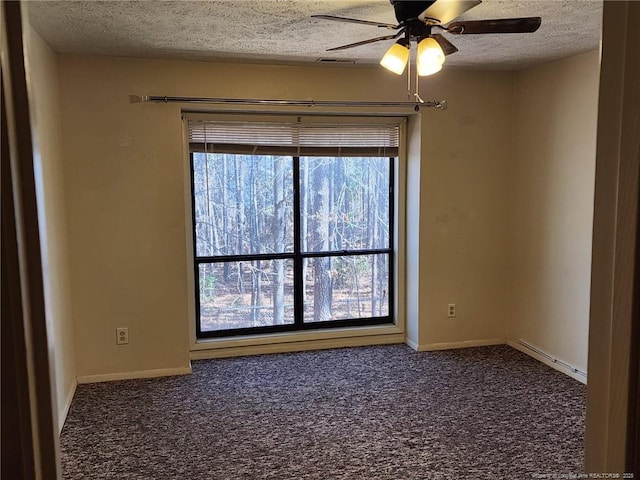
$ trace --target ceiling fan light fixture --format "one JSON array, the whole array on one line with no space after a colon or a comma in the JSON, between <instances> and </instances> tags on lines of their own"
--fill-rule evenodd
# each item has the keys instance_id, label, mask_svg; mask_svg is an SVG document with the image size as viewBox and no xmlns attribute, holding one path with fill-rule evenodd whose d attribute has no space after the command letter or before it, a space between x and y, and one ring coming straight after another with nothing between
<instances>
[{"instance_id":1,"label":"ceiling fan light fixture","mask_svg":"<svg viewBox=\"0 0 640 480\"><path fill-rule=\"evenodd\" d=\"M436 40L430 37L426 37L419 42L417 49L417 67L419 76L425 76L433 74L441 70L445 60L445 55L442 49Z\"/></svg>"},{"instance_id":2,"label":"ceiling fan light fixture","mask_svg":"<svg viewBox=\"0 0 640 480\"><path fill-rule=\"evenodd\" d=\"M398 75L402 74L409 60L409 53L410 55L409 45L406 39L400 39L389 48L381 60L380 63L383 67Z\"/></svg>"},{"instance_id":3,"label":"ceiling fan light fixture","mask_svg":"<svg viewBox=\"0 0 640 480\"><path fill-rule=\"evenodd\" d=\"M442 64L433 63L429 65L425 65L424 62L421 67L419 63L418 71L418 75L421 76L426 76L434 74L438 72L442 69Z\"/></svg>"},{"instance_id":4,"label":"ceiling fan light fixture","mask_svg":"<svg viewBox=\"0 0 640 480\"><path fill-rule=\"evenodd\" d=\"M382 66L400 76L410 64L410 42L417 40L416 65L416 75L421 76L431 75L441 70L446 56L457 52L458 48L442 35L431 31L436 27L444 32L455 35L530 33L537 31L542 21L541 17L531 17L478 20L463 20L450 23L467 11L482 3L482 0L431 0L427 1L409 0L390 0L396 15L397 25L331 15L313 15L312 17L344 22L375 26L395 31L396 33L377 37L328 49L328 51L334 51L357 47L376 42L401 38L389 48L380 62ZM411 80L408 75L408 91L411 87ZM417 77L415 95L419 98L417 91Z\"/></svg>"}]
</instances>

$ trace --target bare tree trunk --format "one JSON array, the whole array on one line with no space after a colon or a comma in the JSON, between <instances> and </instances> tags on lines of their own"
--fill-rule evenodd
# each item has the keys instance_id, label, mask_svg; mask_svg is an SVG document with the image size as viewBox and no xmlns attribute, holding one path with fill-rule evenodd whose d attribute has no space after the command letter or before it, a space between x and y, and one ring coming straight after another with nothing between
<instances>
[{"instance_id":1,"label":"bare tree trunk","mask_svg":"<svg viewBox=\"0 0 640 480\"><path fill-rule=\"evenodd\" d=\"M354 278L354 283L356 290L356 296L358 311L358 317L362 317L362 311L360 293L360 286L357 268L357 264L356 259L352 256L352 262Z\"/></svg>"},{"instance_id":2,"label":"bare tree trunk","mask_svg":"<svg viewBox=\"0 0 640 480\"><path fill-rule=\"evenodd\" d=\"M373 248L380 245L380 234L379 223L377 219L379 204L380 191L379 173L376 169L369 183L370 199L375 199L375 201L369 203L369 216L371 220L370 224L372 228L370 235L370 241L369 248ZM371 267L371 315L375 317L378 307L378 259L376 255L372 260Z\"/></svg>"},{"instance_id":3,"label":"bare tree trunk","mask_svg":"<svg viewBox=\"0 0 640 480\"><path fill-rule=\"evenodd\" d=\"M221 248L219 235L218 228L219 224L217 212L215 208L212 208L212 216L210 226L212 233L212 239L209 241L212 242L213 250L209 252L210 255L214 255L219 254Z\"/></svg>"},{"instance_id":4,"label":"bare tree trunk","mask_svg":"<svg viewBox=\"0 0 640 480\"><path fill-rule=\"evenodd\" d=\"M237 241L237 247L236 254L244 254L245 226L244 221L245 217L244 212L244 187L242 175L242 163L236 155L235 162L236 204L236 216L237 232L238 236ZM240 277L239 281L240 293L245 294L244 283L240 269L242 262L239 262L239 273Z\"/></svg>"},{"instance_id":5,"label":"bare tree trunk","mask_svg":"<svg viewBox=\"0 0 640 480\"><path fill-rule=\"evenodd\" d=\"M328 193L329 205L327 214L328 220L328 233L329 237L327 246L328 250L335 250L336 224L333 213L335 212L335 174L337 165L339 169L339 160L335 159L327 160L327 174L329 181L329 188ZM330 275L330 280L329 297L328 302L330 308L333 303L333 296L334 290L333 279ZM335 272L335 257L329 257L329 272Z\"/></svg>"},{"instance_id":6,"label":"bare tree trunk","mask_svg":"<svg viewBox=\"0 0 640 480\"><path fill-rule=\"evenodd\" d=\"M300 196L301 204L300 221L301 241L300 250L306 252L308 248L307 231L308 226L309 184L309 162L306 162L306 164L302 170L302 184L300 188ZM307 300L307 293L306 289L308 266L308 259L304 258L302 261L302 279L303 305Z\"/></svg>"},{"instance_id":7,"label":"bare tree trunk","mask_svg":"<svg viewBox=\"0 0 640 480\"><path fill-rule=\"evenodd\" d=\"M329 230L330 196L329 166L327 160L321 158L314 172L315 210L315 228L314 233L315 251L328 251L330 234ZM314 261L314 321L324 321L332 318L331 307L331 292L332 288L330 267L331 267L330 257L317 257Z\"/></svg>"},{"instance_id":8,"label":"bare tree trunk","mask_svg":"<svg viewBox=\"0 0 640 480\"><path fill-rule=\"evenodd\" d=\"M284 251L285 247L285 211L284 188L283 157L279 157L274 160L274 183L273 187L275 204L273 222L273 230L275 242L275 251L279 253ZM274 297L273 306L274 304L273 321L274 324L284 324L284 281L285 273L283 260L275 260L275 275L273 293Z\"/></svg>"},{"instance_id":9,"label":"bare tree trunk","mask_svg":"<svg viewBox=\"0 0 640 480\"><path fill-rule=\"evenodd\" d=\"M259 200L256 187L257 177L257 162L255 158L251 163L250 180L250 200L249 221L251 230L250 253L255 253L262 252L262 244L260 236L260 213L258 201Z\"/></svg>"},{"instance_id":10,"label":"bare tree trunk","mask_svg":"<svg viewBox=\"0 0 640 480\"><path fill-rule=\"evenodd\" d=\"M222 196L223 208L222 221L224 241L221 252L220 253L225 254L229 254L229 245L231 244L229 230L229 213L230 209L228 191L229 174L228 169L228 154L222 154ZM225 283L229 283L230 273L230 262L224 262L223 271L223 275Z\"/></svg>"},{"instance_id":11,"label":"bare tree trunk","mask_svg":"<svg viewBox=\"0 0 640 480\"><path fill-rule=\"evenodd\" d=\"M236 215L237 235L235 249L235 254L243 254L243 244L245 227L244 226L244 207L243 203L244 199L243 190L244 188L242 174L242 163L236 155L235 160L235 168L234 172L235 178L235 197Z\"/></svg>"},{"instance_id":12,"label":"bare tree trunk","mask_svg":"<svg viewBox=\"0 0 640 480\"><path fill-rule=\"evenodd\" d=\"M253 253L260 251L259 227L259 216L256 189L256 169L257 163L254 158L251 164L249 192L251 201L249 214L250 240L250 252ZM251 311L251 318L253 326L260 326L260 308L262 301L262 292L261 283L262 279L260 265L260 260L251 262L252 268L252 279L251 304L254 308Z\"/></svg>"},{"instance_id":13,"label":"bare tree trunk","mask_svg":"<svg viewBox=\"0 0 640 480\"><path fill-rule=\"evenodd\" d=\"M261 263L260 259L255 261L251 262L252 276L251 303L252 308L251 311L251 321L253 326L261 326L261 318L260 314L261 310L262 294L262 278Z\"/></svg>"},{"instance_id":14,"label":"bare tree trunk","mask_svg":"<svg viewBox=\"0 0 640 480\"><path fill-rule=\"evenodd\" d=\"M237 263L236 261L236 266L238 275L237 284L237 289L240 294L244 294L245 291L243 273L243 263L242 261L238 261Z\"/></svg>"}]
</instances>

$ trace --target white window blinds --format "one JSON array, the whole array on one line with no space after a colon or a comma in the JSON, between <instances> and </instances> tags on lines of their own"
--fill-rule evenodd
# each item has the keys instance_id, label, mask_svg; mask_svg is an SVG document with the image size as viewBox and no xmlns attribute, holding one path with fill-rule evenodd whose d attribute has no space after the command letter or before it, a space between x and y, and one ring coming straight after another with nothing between
<instances>
[{"instance_id":1,"label":"white window blinds","mask_svg":"<svg viewBox=\"0 0 640 480\"><path fill-rule=\"evenodd\" d=\"M398 155L399 130L397 122L381 123L309 123L293 122L287 123L265 122L210 121L189 119L188 126L190 151L195 152L226 153L264 155L317 156L343 156L394 157Z\"/></svg>"}]
</instances>

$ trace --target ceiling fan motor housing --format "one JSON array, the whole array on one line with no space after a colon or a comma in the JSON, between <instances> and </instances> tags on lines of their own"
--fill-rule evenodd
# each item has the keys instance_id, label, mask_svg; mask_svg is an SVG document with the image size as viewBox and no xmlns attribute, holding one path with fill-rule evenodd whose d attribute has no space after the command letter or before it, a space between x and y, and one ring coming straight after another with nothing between
<instances>
[{"instance_id":1,"label":"ceiling fan motor housing","mask_svg":"<svg viewBox=\"0 0 640 480\"><path fill-rule=\"evenodd\" d=\"M397 25L330 15L313 15L312 17L344 22L370 25L396 31L396 33L377 37L328 49L328 51L342 50L381 41L394 40L404 46L410 47L410 43L415 41L420 45L422 41L430 38L436 41L443 53L448 56L459 50L441 34L431 33L434 27L441 29L443 33L456 34L496 34L529 33L537 31L541 24L541 17L531 17L479 20L466 20L451 22L459 17L467 11L481 4L483 0L389 0L393 7L398 24ZM427 44L432 42L425 42L425 50ZM402 52L403 57L407 52Z\"/></svg>"},{"instance_id":2,"label":"ceiling fan motor housing","mask_svg":"<svg viewBox=\"0 0 640 480\"><path fill-rule=\"evenodd\" d=\"M422 1L400 0L390 0L390 2L394 8L397 21L401 23L411 19L417 19L420 14L433 4L437 0Z\"/></svg>"}]
</instances>

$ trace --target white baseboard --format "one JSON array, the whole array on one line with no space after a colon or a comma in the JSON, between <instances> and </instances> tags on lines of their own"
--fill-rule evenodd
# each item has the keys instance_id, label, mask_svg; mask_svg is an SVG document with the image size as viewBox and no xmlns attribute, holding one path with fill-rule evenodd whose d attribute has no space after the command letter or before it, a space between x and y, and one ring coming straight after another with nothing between
<instances>
[{"instance_id":1,"label":"white baseboard","mask_svg":"<svg viewBox=\"0 0 640 480\"><path fill-rule=\"evenodd\" d=\"M147 370L140 371L122 372L108 374L104 374L80 376L77 377L77 383L82 384L131 379L138 379L159 377L191 374L193 372L190 365L187 367L183 367Z\"/></svg>"},{"instance_id":2,"label":"white baseboard","mask_svg":"<svg viewBox=\"0 0 640 480\"><path fill-rule=\"evenodd\" d=\"M416 344L407 340L407 343L410 347L419 352L428 351L433 351L455 349L475 347L497 345L502 345L506 343L506 339L502 338L492 338L488 339L470 340L465 341L424 344Z\"/></svg>"},{"instance_id":3,"label":"white baseboard","mask_svg":"<svg viewBox=\"0 0 640 480\"><path fill-rule=\"evenodd\" d=\"M565 366L555 362L518 343L517 341L507 340L507 345L533 358L558 371L565 374L586 385L587 383L587 377L576 372Z\"/></svg>"},{"instance_id":4,"label":"white baseboard","mask_svg":"<svg viewBox=\"0 0 640 480\"><path fill-rule=\"evenodd\" d=\"M78 383L77 379L73 379L72 384L68 392L64 403L60 409L59 407L58 418L58 434L61 433L68 415L69 411Z\"/></svg>"},{"instance_id":5,"label":"white baseboard","mask_svg":"<svg viewBox=\"0 0 640 480\"><path fill-rule=\"evenodd\" d=\"M405 343L405 337L403 333L397 334L378 335L340 338L309 340L294 342L253 345L234 346L219 348L212 348L208 350L197 350L191 351L190 358L194 360L265 354L276 353L286 353L313 350L376 345L393 344L400 344Z\"/></svg>"}]
</instances>

